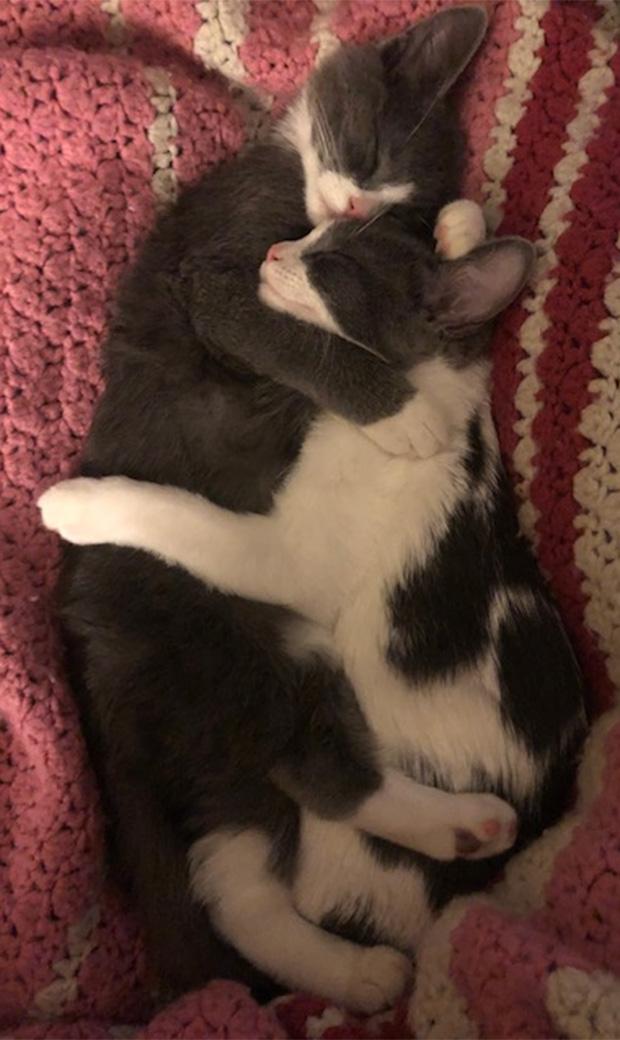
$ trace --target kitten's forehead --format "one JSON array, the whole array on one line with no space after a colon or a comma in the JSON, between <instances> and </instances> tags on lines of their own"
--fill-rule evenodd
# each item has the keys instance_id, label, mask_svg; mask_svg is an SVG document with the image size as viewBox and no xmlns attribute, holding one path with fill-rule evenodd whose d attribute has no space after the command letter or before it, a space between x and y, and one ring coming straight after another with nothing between
<instances>
[{"instance_id":1,"label":"kitten's forehead","mask_svg":"<svg viewBox=\"0 0 620 1040\"><path fill-rule=\"evenodd\" d=\"M309 82L309 90L311 98L332 109L341 108L342 104L354 103L355 99L362 102L369 99L379 106L385 94L383 65L378 49L372 45L354 45L344 44L318 66Z\"/></svg>"},{"instance_id":2,"label":"kitten's forehead","mask_svg":"<svg viewBox=\"0 0 620 1040\"><path fill-rule=\"evenodd\" d=\"M372 173L374 168L378 125L386 96L382 63L376 48L368 45L360 47L344 46L327 59L317 70L308 87L308 99L314 123L313 129L314 143L318 149L322 162L350 173Z\"/></svg>"}]
</instances>

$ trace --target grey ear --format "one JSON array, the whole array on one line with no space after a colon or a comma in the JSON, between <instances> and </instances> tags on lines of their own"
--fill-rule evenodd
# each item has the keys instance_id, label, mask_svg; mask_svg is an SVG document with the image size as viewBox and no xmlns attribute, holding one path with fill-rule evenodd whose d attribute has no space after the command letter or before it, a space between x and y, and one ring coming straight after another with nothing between
<instances>
[{"instance_id":1,"label":"grey ear","mask_svg":"<svg viewBox=\"0 0 620 1040\"><path fill-rule=\"evenodd\" d=\"M534 247L526 240L516 237L505 237L486 243L459 260L442 262L438 270L426 302L436 323L448 333L457 334L489 321L508 306L523 288L533 268L535 257Z\"/></svg>"},{"instance_id":2,"label":"grey ear","mask_svg":"<svg viewBox=\"0 0 620 1040\"><path fill-rule=\"evenodd\" d=\"M409 31L384 43L381 47L382 59L388 75L403 75L419 92L430 93L435 97L444 95L458 78L477 50L486 32L488 21L486 10L481 6L469 5L442 9L436 14L420 22Z\"/></svg>"}]
</instances>

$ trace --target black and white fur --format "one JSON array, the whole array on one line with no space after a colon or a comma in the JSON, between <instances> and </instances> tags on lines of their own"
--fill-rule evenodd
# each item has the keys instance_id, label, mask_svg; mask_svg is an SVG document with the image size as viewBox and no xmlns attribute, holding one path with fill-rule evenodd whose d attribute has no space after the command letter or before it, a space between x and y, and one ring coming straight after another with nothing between
<instances>
[{"instance_id":1,"label":"black and white fur","mask_svg":"<svg viewBox=\"0 0 620 1040\"><path fill-rule=\"evenodd\" d=\"M487 789L508 799L519 809L522 843L550 822L562 803L583 726L581 677L559 620L513 517L489 411L486 323L519 292L531 267L532 249L523 241L509 238L481 246L464 259L442 262L387 215L364 228L339 223L319 227L301 242L280 243L262 266L259 294L264 303L340 335L351 355L369 345L406 375L415 393L401 411L411 444L425 446L396 458L379 447L364 429L328 412L316 418L269 514L234 514L185 491L116 478L67 482L48 491L41 500L44 522L77 543L106 541L152 552L227 593L288 609L278 633L292 659L324 662L348 679L367 734L366 756L377 765L384 781L353 809L327 819L304 799L285 871L277 869L283 841L261 826L229 822L198 837L189 850L193 890L208 906L221 933L257 966L277 978L369 1012L395 998L408 973L408 961L396 949L411 953L433 914L433 892L417 851L447 859L460 851L452 836L460 818L476 853L501 853L513 843L515 818L507 805L481 795L451 796L448 792ZM467 202L447 208L437 234L451 254L472 217L474 242L481 222ZM365 950L319 929L349 921L380 945ZM326 706L333 730L349 725L336 696ZM281 785L295 797L295 770L288 768Z\"/></svg>"},{"instance_id":2,"label":"black and white fur","mask_svg":"<svg viewBox=\"0 0 620 1040\"><path fill-rule=\"evenodd\" d=\"M81 473L92 477L113 474L185 488L232 512L268 514L316 419L328 411L365 428L365 436L391 455L433 452L450 433L439 408L428 410L429 427L410 420L423 401L400 366L385 363L365 338L367 350L262 304L257 295L259 269L271 243L302 237L325 212L343 212L342 178L358 200L353 209L375 215L389 202L396 224L430 240L440 206L457 197L464 142L447 91L477 48L484 32L485 12L470 6L446 9L402 36L378 47L343 48L324 64L270 138L208 174L157 224L120 289L104 352L105 386L85 448ZM282 879L291 878L302 806L325 821L364 816L369 831L385 825L385 811L368 818L375 798L387 785L363 712L342 668L322 655L301 659L282 635L292 618L286 609L221 592L143 552L110 546L66 547L59 594L68 671L101 789L116 876L129 887L144 924L149 963L159 984L169 992L196 987L215 975L242 979L264 997L273 987L215 928L209 904L191 882L188 852L206 836L225 828L258 830L274 851L269 869ZM494 863L460 859L457 866L420 858L421 883L433 906L486 880ZM379 973L386 951L369 954L350 946L347 969L327 992L363 1007L377 1006L393 992L374 989L363 960ZM325 924L360 941L374 942L361 906L354 915L336 911ZM272 972L287 985L313 985L291 958ZM408 767L410 799L417 780L443 784L419 762ZM443 855L466 851L450 819ZM394 856L394 846L381 845L383 856ZM407 195L395 201L394 185ZM475 790L490 786L481 776Z\"/></svg>"}]
</instances>

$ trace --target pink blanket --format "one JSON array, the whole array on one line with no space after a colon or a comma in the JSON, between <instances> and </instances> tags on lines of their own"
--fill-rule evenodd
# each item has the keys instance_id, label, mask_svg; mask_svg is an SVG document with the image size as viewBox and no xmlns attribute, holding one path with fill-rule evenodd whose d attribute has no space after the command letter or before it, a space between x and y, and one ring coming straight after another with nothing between
<instances>
[{"instance_id":1,"label":"pink blanket","mask_svg":"<svg viewBox=\"0 0 620 1040\"><path fill-rule=\"evenodd\" d=\"M108 300L141 235L180 185L237 149L260 123L260 109L240 83L258 88L264 106L280 105L337 39L369 39L403 27L439 5L436 0L113 0L13 0L0 8L0 196L2 297L0 407L2 469L0 523L0 1032L12 1037L404 1037L611 1037L620 1035L620 711L614 707L614 686L620 679L620 394L620 268L617 239L620 223L620 13L612 0L564 3L522 0L497 4L489 37L463 92L472 146L467 192L485 202L497 226L538 240L542 255L535 287L506 317L497 333L494 406L504 452L521 501L520 518L551 581L589 682L592 708L599 716L584 754L576 810L509 865L504 878L490 893L458 900L431 928L418 952L415 989L397 1010L362 1023L318 1000L296 995L259 1009L241 986L219 981L163 1010L152 1007L137 922L105 879L97 797L62 671L51 603L58 558L57 540L41 529L32 500L41 489L74 468L100 386L98 358Z\"/></svg>"}]
</instances>

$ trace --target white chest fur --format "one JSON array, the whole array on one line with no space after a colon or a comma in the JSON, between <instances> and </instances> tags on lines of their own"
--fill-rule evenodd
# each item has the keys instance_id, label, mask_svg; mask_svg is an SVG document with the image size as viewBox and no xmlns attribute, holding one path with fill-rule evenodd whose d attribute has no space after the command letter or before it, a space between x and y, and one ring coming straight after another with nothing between
<instances>
[{"instance_id":1,"label":"white chest fur","mask_svg":"<svg viewBox=\"0 0 620 1040\"><path fill-rule=\"evenodd\" d=\"M343 665L387 763L395 765L421 754L458 790L472 785L476 766L483 762L486 770L524 795L533 779L534 765L526 747L505 728L500 716L498 683L493 661L486 659L457 677L417 690L387 662L385 651L389 637L388 596L407 565L422 566L434 548L465 488L461 456L464 442L457 438L452 449L428 460L389 459L356 429L336 418L322 418L307 439L301 459L289 483L279 495L274 516L281 538L300 568L295 578L303 592L303 614L314 623L295 622L289 637L292 650L301 655L313 651L330 654Z\"/></svg>"}]
</instances>

